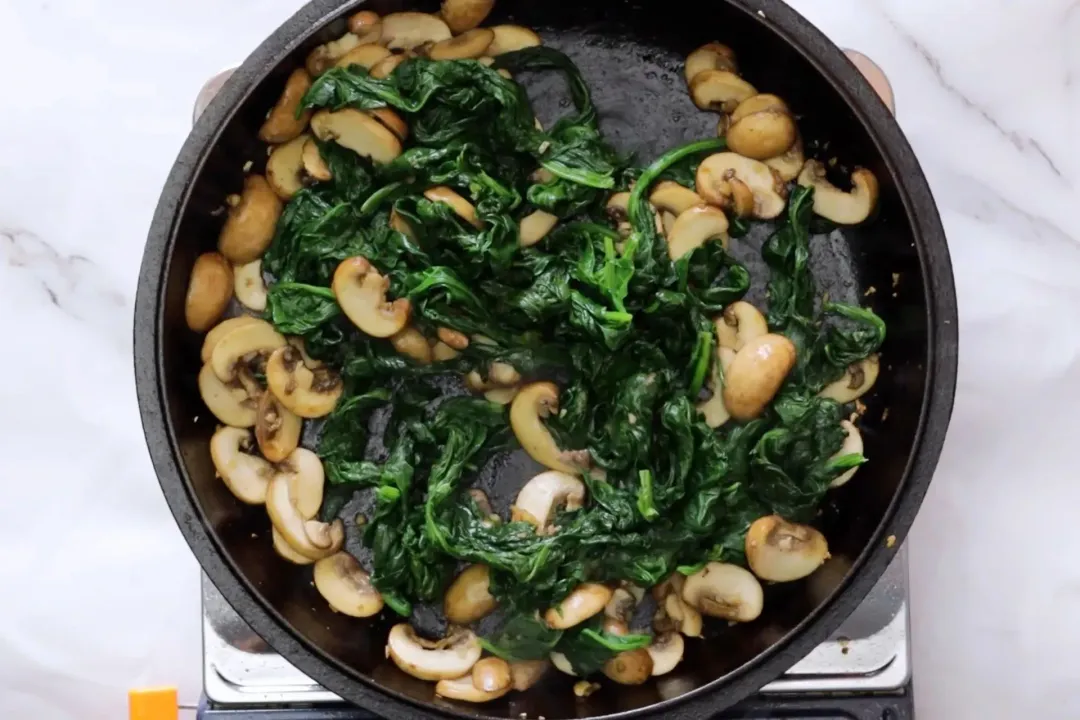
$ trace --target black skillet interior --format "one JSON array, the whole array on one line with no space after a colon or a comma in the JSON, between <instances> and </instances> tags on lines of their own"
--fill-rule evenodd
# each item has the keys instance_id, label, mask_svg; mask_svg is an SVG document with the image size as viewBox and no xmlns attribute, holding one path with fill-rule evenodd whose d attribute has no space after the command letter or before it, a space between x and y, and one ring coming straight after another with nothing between
<instances>
[{"instance_id":1,"label":"black skillet interior","mask_svg":"<svg viewBox=\"0 0 1080 720\"><path fill-rule=\"evenodd\" d=\"M862 424L870 464L835 496L821 518L836 564L848 568L871 541L901 485L917 436L928 371L929 315L912 229L893 178L866 130L835 88L803 57L747 11L720 1L704 5L683 0L546 3L500 0L488 23L511 21L537 28L547 44L566 51L581 69L593 91L605 132L620 149L635 151L644 163L677 144L715 135L716 115L696 110L689 98L681 67L687 53L706 41L719 40L735 48L743 75L759 89L783 96L797 114L804 137L820 158L871 168L883 185L879 211L868 225L815 237L813 263L820 288L836 298L870 304L889 324L882 373ZM330 611L310 583L310 571L279 560L271 548L268 519L263 508L240 505L215 476L207 447L215 422L201 403L195 382L201 339L184 328L185 284L196 254L213 248L222 220L219 209L225 196L240 189L246 161L260 171L267 156L255 133L291 69L301 64L308 49L345 32L345 12L295 49L285 63L268 70L230 120L199 173L175 233L175 242L164 280L161 338L165 414L170 419L190 489L216 542L254 593L298 635L355 681L351 699L363 700L365 681L420 703L433 702L432 685L408 678L383 657L387 622L361 622ZM568 677L553 673L537 688L482 707L457 706L460 713L515 718L521 713L550 718L595 716L643 708L734 673L796 629L840 584L812 590L803 582L768 588L763 617L750 625L710 627L708 640L687 642L687 659L664 681L634 688L606 687L587 699L574 699ZM560 80L528 77L537 114L546 122L566 108ZM760 300L763 271L758 255L761 235L732 243L755 277L755 299ZM434 4L371 2L366 5L381 13L404 9L434 9ZM505 476L496 495L512 497L522 478ZM715 710L739 700L739 693L717 692ZM295 638L278 629L287 639L272 645L295 646Z\"/></svg>"}]
</instances>

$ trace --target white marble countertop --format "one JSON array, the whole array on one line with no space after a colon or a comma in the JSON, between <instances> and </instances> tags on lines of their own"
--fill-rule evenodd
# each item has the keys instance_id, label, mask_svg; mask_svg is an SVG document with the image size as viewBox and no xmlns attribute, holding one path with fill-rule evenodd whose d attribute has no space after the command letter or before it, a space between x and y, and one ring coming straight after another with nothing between
<instances>
[{"instance_id":1,"label":"white marble countertop","mask_svg":"<svg viewBox=\"0 0 1080 720\"><path fill-rule=\"evenodd\" d=\"M123 717L128 687L174 683L188 702L200 692L199 570L162 500L145 447L136 405L131 360L132 307L143 242L160 187L188 129L193 97L206 77L240 59L300 5L298 0L39 0L0 3L0 54L8 88L0 123L0 305L5 329L17 337L0 360L0 471L7 495L0 505L0 715L55 720ZM896 92L899 117L931 181L949 237L959 294L962 347L955 411L945 453L910 541L917 706L920 719L1080 718L1080 533L1075 532L1080 505L1075 456L1075 406L1080 399L1080 196L1080 151L1075 142L1080 98L1080 4L1072 0L795 0L794 5L841 45L864 50L886 69Z\"/></svg>"}]
</instances>

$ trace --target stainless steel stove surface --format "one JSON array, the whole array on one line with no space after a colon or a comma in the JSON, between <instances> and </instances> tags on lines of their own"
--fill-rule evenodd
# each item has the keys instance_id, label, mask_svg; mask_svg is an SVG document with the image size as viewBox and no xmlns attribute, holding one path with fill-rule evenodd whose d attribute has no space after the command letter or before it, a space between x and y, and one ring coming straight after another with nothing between
<instances>
[{"instance_id":1,"label":"stainless steel stove surface","mask_svg":"<svg viewBox=\"0 0 1080 720\"><path fill-rule=\"evenodd\" d=\"M870 594L835 634L782 676L761 690L767 696L907 695L911 672L907 594L907 554L903 549ZM319 686L267 646L232 609L204 575L203 596L204 691L208 704L221 708L288 706L331 706L342 703L339 697Z\"/></svg>"}]
</instances>

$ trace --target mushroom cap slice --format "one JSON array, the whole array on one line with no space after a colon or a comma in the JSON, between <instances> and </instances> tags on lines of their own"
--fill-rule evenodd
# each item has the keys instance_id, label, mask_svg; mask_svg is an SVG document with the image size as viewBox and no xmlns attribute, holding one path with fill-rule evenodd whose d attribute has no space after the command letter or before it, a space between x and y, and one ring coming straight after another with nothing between
<instances>
[{"instance_id":1,"label":"mushroom cap slice","mask_svg":"<svg viewBox=\"0 0 1080 720\"><path fill-rule=\"evenodd\" d=\"M304 68L298 68L292 72L286 80L284 90L260 128L258 134L259 139L268 143L280 143L287 142L303 132L311 116L311 110L304 110L297 112L304 96L312 84L312 78Z\"/></svg>"},{"instance_id":2,"label":"mushroom cap slice","mask_svg":"<svg viewBox=\"0 0 1080 720\"><path fill-rule=\"evenodd\" d=\"M494 7L495 0L443 0L440 13L445 22L453 33L462 33L477 27L484 20Z\"/></svg>"},{"instance_id":3,"label":"mushroom cap slice","mask_svg":"<svg viewBox=\"0 0 1080 720\"><path fill-rule=\"evenodd\" d=\"M776 111L786 113L791 112L783 99L776 95L768 93L759 93L743 101L731 114L730 121L733 125L747 116L758 112L769 111Z\"/></svg>"},{"instance_id":4,"label":"mushroom cap slice","mask_svg":"<svg viewBox=\"0 0 1080 720\"><path fill-rule=\"evenodd\" d=\"M218 238L218 250L232 263L243 264L260 257L272 241L278 219L282 211L282 202L263 176L252 174L245 177L243 190L237 203L231 206Z\"/></svg>"},{"instance_id":5,"label":"mushroom cap slice","mask_svg":"<svg viewBox=\"0 0 1080 720\"><path fill-rule=\"evenodd\" d=\"M370 617L380 612L384 605L383 598L371 583L369 575L351 554L344 552L339 552L315 562L313 575L315 587L332 608L336 611L352 617L363 618Z\"/></svg>"},{"instance_id":6,"label":"mushroom cap slice","mask_svg":"<svg viewBox=\"0 0 1080 720\"><path fill-rule=\"evenodd\" d=\"M219 341L234 330L244 325L251 324L263 324L273 328L269 323L264 320L248 315L242 315L224 320L209 331L204 339L200 354L200 358L203 363L210 363L213 351Z\"/></svg>"},{"instance_id":7,"label":"mushroom cap slice","mask_svg":"<svg viewBox=\"0 0 1080 720\"><path fill-rule=\"evenodd\" d=\"M448 205L459 217L478 229L483 229L483 222L478 218L475 206L450 188L445 186L435 186L424 191L424 195L429 201Z\"/></svg>"},{"instance_id":8,"label":"mushroom cap slice","mask_svg":"<svg viewBox=\"0 0 1080 720\"><path fill-rule=\"evenodd\" d=\"M789 182L797 178L805 162L805 155L802 140L797 136L795 141L791 147L781 155L770 158L764 161L779 177L784 182Z\"/></svg>"},{"instance_id":9,"label":"mushroom cap slice","mask_svg":"<svg viewBox=\"0 0 1080 720\"><path fill-rule=\"evenodd\" d=\"M705 200L692 190L672 181L664 180L656 184L649 197L650 202L658 208L678 216L692 207L704 204Z\"/></svg>"},{"instance_id":10,"label":"mushroom cap slice","mask_svg":"<svg viewBox=\"0 0 1080 720\"><path fill-rule=\"evenodd\" d=\"M267 160L266 169L266 179L277 195L284 200L288 200L304 186L303 181L305 174L303 156L304 148L311 136L302 134L297 137L283 144L273 147Z\"/></svg>"},{"instance_id":11,"label":"mushroom cap slice","mask_svg":"<svg viewBox=\"0 0 1080 720\"><path fill-rule=\"evenodd\" d=\"M381 24L381 19L378 13L367 10L354 13L348 17L348 26L349 32L359 35L369 30L375 26Z\"/></svg>"},{"instance_id":12,"label":"mushroom cap slice","mask_svg":"<svg viewBox=\"0 0 1080 720\"><path fill-rule=\"evenodd\" d=\"M549 470L535 476L522 487L511 509L511 521L524 521L534 525L538 534L543 534L554 519L556 509L563 505L567 511L576 511L584 505L586 493L585 485L579 477L559 471Z\"/></svg>"},{"instance_id":13,"label":"mushroom cap slice","mask_svg":"<svg viewBox=\"0 0 1080 720\"><path fill-rule=\"evenodd\" d=\"M460 678L438 680L435 687L436 696L465 702L478 703L490 702L500 698L507 694L512 688L510 684L499 690L491 692L476 688L471 676L467 675Z\"/></svg>"},{"instance_id":14,"label":"mushroom cap slice","mask_svg":"<svg viewBox=\"0 0 1080 720\"><path fill-rule=\"evenodd\" d=\"M497 657L489 657L480 660L473 667L471 673L471 681L476 688L485 692L492 693L509 689L512 683L512 676L510 664L506 661Z\"/></svg>"},{"instance_id":15,"label":"mushroom cap slice","mask_svg":"<svg viewBox=\"0 0 1080 720\"><path fill-rule=\"evenodd\" d=\"M850 420L843 420L840 424L846 433L844 441L840 449L829 459L836 459L851 454L863 454L864 446L860 431ZM838 488L850 481L860 467L856 466L846 471L833 480L830 484L830 488Z\"/></svg>"},{"instance_id":16,"label":"mushroom cap slice","mask_svg":"<svg viewBox=\"0 0 1080 720\"><path fill-rule=\"evenodd\" d=\"M710 205L704 204L691 207L677 217L667 238L669 256L674 261L692 252L710 240L719 239L726 250L728 243L728 236L727 232L729 225L727 218L723 211Z\"/></svg>"},{"instance_id":17,"label":"mushroom cap slice","mask_svg":"<svg viewBox=\"0 0 1080 720\"><path fill-rule=\"evenodd\" d=\"M369 74L376 79L384 79L390 76L398 66L406 60L410 59L411 55L406 53L395 53L381 61L370 69Z\"/></svg>"},{"instance_id":18,"label":"mushroom cap slice","mask_svg":"<svg viewBox=\"0 0 1080 720\"><path fill-rule=\"evenodd\" d=\"M684 72L688 86L698 74L706 70L725 70L733 73L737 73L736 57L734 51L727 46L717 42L710 42L696 49L687 57Z\"/></svg>"},{"instance_id":19,"label":"mushroom cap slice","mask_svg":"<svg viewBox=\"0 0 1080 720\"><path fill-rule=\"evenodd\" d=\"M690 82L690 94L697 107L703 110L711 110L729 113L735 110L739 103L758 93L753 86L731 71L711 69L698 72Z\"/></svg>"},{"instance_id":20,"label":"mushroom cap slice","mask_svg":"<svg viewBox=\"0 0 1080 720\"><path fill-rule=\"evenodd\" d=\"M790 114L783 110L770 109L747 114L737 121L733 120L726 134L728 147L733 151L749 158L763 160L778 156L790 149L797 139L797 128L794 120ZM747 100L740 107L751 101Z\"/></svg>"},{"instance_id":21,"label":"mushroom cap slice","mask_svg":"<svg viewBox=\"0 0 1080 720\"><path fill-rule=\"evenodd\" d=\"M225 312L233 292L233 273L228 260L222 255L216 252L206 252L197 257L191 271L185 302L185 319L189 329L198 332L205 332L215 325Z\"/></svg>"},{"instance_id":22,"label":"mushroom cap slice","mask_svg":"<svg viewBox=\"0 0 1080 720\"><path fill-rule=\"evenodd\" d=\"M710 562L701 570L687 577L682 590L683 600L703 614L739 622L750 622L760 615L763 605L763 589L755 576L744 568L726 563Z\"/></svg>"},{"instance_id":23,"label":"mushroom cap slice","mask_svg":"<svg viewBox=\"0 0 1080 720\"><path fill-rule=\"evenodd\" d=\"M543 210L537 210L522 218L519 224L519 246L524 247L531 247L539 242L554 228L558 221L558 217Z\"/></svg>"},{"instance_id":24,"label":"mushroom cap slice","mask_svg":"<svg viewBox=\"0 0 1080 720\"><path fill-rule=\"evenodd\" d=\"M748 564L755 575L764 580L776 582L787 582L797 580L810 575L829 558L828 544L821 532L809 526L790 522L775 514L757 519L751 525L745 538L745 548Z\"/></svg>"},{"instance_id":25,"label":"mushroom cap slice","mask_svg":"<svg viewBox=\"0 0 1080 720\"><path fill-rule=\"evenodd\" d=\"M828 385L817 394L821 397L831 399L841 404L846 404L854 401L870 390L876 382L880 368L880 361L879 356L875 354L849 366L842 377Z\"/></svg>"},{"instance_id":26,"label":"mushroom cap slice","mask_svg":"<svg viewBox=\"0 0 1080 720\"><path fill-rule=\"evenodd\" d=\"M524 386L511 403L510 416L511 427L520 444L533 459L551 469L571 474L578 474L580 469L566 460L562 450L558 446L543 421L549 414L558 412L559 387L549 382L538 382Z\"/></svg>"},{"instance_id":27,"label":"mushroom cap slice","mask_svg":"<svg viewBox=\"0 0 1080 720\"><path fill-rule=\"evenodd\" d=\"M490 27L495 35L486 52L487 56L495 57L502 54L523 49L527 47L538 46L542 44L542 38L532 30L526 27L510 24L503 24Z\"/></svg>"},{"instance_id":28,"label":"mushroom cap slice","mask_svg":"<svg viewBox=\"0 0 1080 720\"><path fill-rule=\"evenodd\" d=\"M418 679L433 681L463 678L472 686L471 677L465 677L480 658L482 650L475 634L465 629L458 629L440 641L429 641L417 635L414 629L407 623L399 623L391 629L388 637L387 654L401 670Z\"/></svg>"},{"instance_id":29,"label":"mushroom cap slice","mask_svg":"<svg viewBox=\"0 0 1080 720\"><path fill-rule=\"evenodd\" d=\"M379 164L389 163L401 154L402 148L400 140L380 122L365 112L350 108L336 111L320 110L312 117L311 124L312 133L320 140L326 141L331 140Z\"/></svg>"},{"instance_id":30,"label":"mushroom cap slice","mask_svg":"<svg viewBox=\"0 0 1080 720\"><path fill-rule=\"evenodd\" d=\"M451 584L444 599L444 611L449 622L458 625L468 625L486 616L497 607L497 602L489 591L490 573L488 565L474 564L465 569Z\"/></svg>"},{"instance_id":31,"label":"mushroom cap slice","mask_svg":"<svg viewBox=\"0 0 1080 720\"><path fill-rule=\"evenodd\" d=\"M317 144L314 139L308 138L304 145L302 153L302 159L305 172L313 179L319 181L328 181L332 179L332 174L329 167L326 162L322 157Z\"/></svg>"},{"instance_id":32,"label":"mushroom cap slice","mask_svg":"<svg viewBox=\"0 0 1080 720\"><path fill-rule=\"evenodd\" d=\"M224 382L230 382L236 378L238 365L249 357L257 354L268 355L275 350L286 345L286 339L267 322L255 324L244 324L237 327L219 340L212 351L211 363L215 373Z\"/></svg>"},{"instance_id":33,"label":"mushroom cap slice","mask_svg":"<svg viewBox=\"0 0 1080 720\"><path fill-rule=\"evenodd\" d=\"M879 184L873 173L865 168L856 168L851 175L852 191L844 192L827 180L825 166L817 160L807 160L798 178L798 185L814 188L814 212L822 217L841 225L854 225L866 220L876 205L879 194Z\"/></svg>"},{"instance_id":34,"label":"mushroom cap slice","mask_svg":"<svg viewBox=\"0 0 1080 720\"><path fill-rule=\"evenodd\" d=\"M271 527L272 545L276 553L285 560L294 564L301 565L310 565L316 561L298 553L291 547L277 529Z\"/></svg>"},{"instance_id":35,"label":"mushroom cap slice","mask_svg":"<svg viewBox=\"0 0 1080 720\"><path fill-rule=\"evenodd\" d=\"M351 65L359 65L366 69L370 69L379 62L391 55L391 53L387 48L374 44L362 44L352 49L336 60L334 67L348 67Z\"/></svg>"},{"instance_id":36,"label":"mushroom cap slice","mask_svg":"<svg viewBox=\"0 0 1080 720\"><path fill-rule=\"evenodd\" d=\"M278 473L270 482L266 494L266 507L272 523L290 547L298 553L316 561L340 551L344 541L344 526L340 519L328 524L305 518L301 514L292 499L290 489L290 478L288 473Z\"/></svg>"},{"instance_id":37,"label":"mushroom cap slice","mask_svg":"<svg viewBox=\"0 0 1080 720\"><path fill-rule=\"evenodd\" d=\"M392 229L404 235L415 242L416 234L406 219L393 208L390 213L389 224Z\"/></svg>"},{"instance_id":38,"label":"mushroom cap slice","mask_svg":"<svg viewBox=\"0 0 1080 720\"><path fill-rule=\"evenodd\" d=\"M203 364L198 376L198 384L201 398L206 406L221 423L236 428L249 428L255 425L257 416L256 404L243 387L236 384L227 385L219 379L209 364Z\"/></svg>"},{"instance_id":39,"label":"mushroom cap slice","mask_svg":"<svg viewBox=\"0 0 1080 720\"><path fill-rule=\"evenodd\" d=\"M737 351L741 349L749 341L768 333L768 325L764 316L755 306L748 302L740 300L730 304L726 307L721 315L714 320L714 326L719 346Z\"/></svg>"},{"instance_id":40,"label":"mushroom cap slice","mask_svg":"<svg viewBox=\"0 0 1080 720\"><path fill-rule=\"evenodd\" d=\"M385 126L401 140L404 141L409 137L409 127L403 118L395 111L387 107L383 107L368 111L372 116Z\"/></svg>"},{"instance_id":41,"label":"mushroom cap slice","mask_svg":"<svg viewBox=\"0 0 1080 720\"><path fill-rule=\"evenodd\" d=\"M432 346L420 331L414 327L409 326L391 336L390 341L397 352L410 358L422 366L432 364L434 351Z\"/></svg>"},{"instance_id":42,"label":"mushroom cap slice","mask_svg":"<svg viewBox=\"0 0 1080 720\"><path fill-rule=\"evenodd\" d=\"M681 587L678 592L671 593L664 599L664 612L677 624L678 632L687 637L701 637L703 629L703 620L700 612L681 598Z\"/></svg>"},{"instance_id":43,"label":"mushroom cap slice","mask_svg":"<svg viewBox=\"0 0 1080 720\"><path fill-rule=\"evenodd\" d=\"M259 450L268 461L276 463L285 460L298 446L303 423L300 417L290 411L270 392L264 392L259 399L255 432Z\"/></svg>"},{"instance_id":44,"label":"mushroom cap slice","mask_svg":"<svg viewBox=\"0 0 1080 720\"><path fill-rule=\"evenodd\" d=\"M752 194L754 216L761 219L771 219L777 217L784 209L786 202L786 187L770 167L762 162L744 157L734 152L721 152L709 156L700 164L696 174L695 187L698 194L711 204L726 208L733 207L733 180L739 180ZM747 210L744 206L736 210Z\"/></svg>"},{"instance_id":45,"label":"mushroom cap slice","mask_svg":"<svg viewBox=\"0 0 1080 720\"><path fill-rule=\"evenodd\" d=\"M751 339L736 354L724 377L723 399L726 408L735 419L742 421L750 420L760 415L779 390L796 361L796 349L792 341L782 335L770 333Z\"/></svg>"},{"instance_id":46,"label":"mushroom cap slice","mask_svg":"<svg viewBox=\"0 0 1080 720\"><path fill-rule=\"evenodd\" d=\"M729 420L731 416L724 403L723 396L723 374L727 372L735 356L735 351L730 348L719 346L711 364L709 386L713 393L711 398L697 404L696 409L710 428L716 428L721 426Z\"/></svg>"},{"instance_id":47,"label":"mushroom cap slice","mask_svg":"<svg viewBox=\"0 0 1080 720\"><path fill-rule=\"evenodd\" d=\"M250 430L230 427L221 427L213 435L210 442L211 458L218 474L232 493L241 501L248 504L262 504L267 498L269 485L274 474L274 467L263 458L243 452L242 448L252 446L252 439Z\"/></svg>"},{"instance_id":48,"label":"mushroom cap slice","mask_svg":"<svg viewBox=\"0 0 1080 720\"><path fill-rule=\"evenodd\" d=\"M347 32L343 36L319 46L310 52L305 60L305 67L312 77L317 77L331 67L342 56L361 44L360 37L352 32Z\"/></svg>"},{"instance_id":49,"label":"mushroom cap slice","mask_svg":"<svg viewBox=\"0 0 1080 720\"><path fill-rule=\"evenodd\" d=\"M428 56L433 60L472 59L481 57L494 40L494 32L488 28L474 28L454 37L436 43L428 50Z\"/></svg>"},{"instance_id":50,"label":"mushroom cap slice","mask_svg":"<svg viewBox=\"0 0 1080 720\"><path fill-rule=\"evenodd\" d=\"M614 682L623 685L642 685L653 675L654 665L651 654L644 647L639 649L624 651L619 653L605 662L602 668L603 674Z\"/></svg>"},{"instance_id":51,"label":"mushroom cap slice","mask_svg":"<svg viewBox=\"0 0 1080 720\"><path fill-rule=\"evenodd\" d=\"M546 658L536 660L520 661L510 663L512 689L520 692L527 690L536 684L548 670L551 664Z\"/></svg>"},{"instance_id":52,"label":"mushroom cap slice","mask_svg":"<svg viewBox=\"0 0 1080 720\"><path fill-rule=\"evenodd\" d=\"M683 657L685 644L682 635L677 632L670 632L657 636L647 650L652 660L652 677L660 676L671 672L681 661Z\"/></svg>"},{"instance_id":53,"label":"mushroom cap slice","mask_svg":"<svg viewBox=\"0 0 1080 720\"><path fill-rule=\"evenodd\" d=\"M451 38L451 31L445 22L436 15L418 12L398 12L386 15L382 20L382 28L381 43L391 49L412 49L428 43L434 43Z\"/></svg>"},{"instance_id":54,"label":"mushroom cap slice","mask_svg":"<svg viewBox=\"0 0 1080 720\"><path fill-rule=\"evenodd\" d=\"M288 482L290 500L304 520L310 520L317 515L322 504L325 484L325 474L321 459L312 451L305 448L296 448L280 466L279 474L285 474Z\"/></svg>"},{"instance_id":55,"label":"mushroom cap slice","mask_svg":"<svg viewBox=\"0 0 1080 720\"><path fill-rule=\"evenodd\" d=\"M411 313L411 302L403 298L388 302L385 295L389 287L389 279L379 274L367 259L361 256L346 259L339 264L333 276L332 289L343 312L355 326L370 337L387 338L403 329L408 323Z\"/></svg>"},{"instance_id":56,"label":"mushroom cap slice","mask_svg":"<svg viewBox=\"0 0 1080 720\"><path fill-rule=\"evenodd\" d=\"M302 353L292 345L285 345L272 352L266 364L266 378L269 389L288 410L303 418L320 418L332 412L343 391L343 384L339 375L325 365L311 369L304 363Z\"/></svg>"},{"instance_id":57,"label":"mushroom cap slice","mask_svg":"<svg viewBox=\"0 0 1080 720\"><path fill-rule=\"evenodd\" d=\"M258 312L265 311L267 303L267 289L263 278L261 258L248 263L233 267L235 295L238 301L248 309Z\"/></svg>"},{"instance_id":58,"label":"mushroom cap slice","mask_svg":"<svg viewBox=\"0 0 1080 720\"><path fill-rule=\"evenodd\" d=\"M596 583L584 583L578 586L557 605L550 608L544 613L544 620L551 629L565 630L575 626L603 611L613 594L612 589L604 585Z\"/></svg>"}]
</instances>

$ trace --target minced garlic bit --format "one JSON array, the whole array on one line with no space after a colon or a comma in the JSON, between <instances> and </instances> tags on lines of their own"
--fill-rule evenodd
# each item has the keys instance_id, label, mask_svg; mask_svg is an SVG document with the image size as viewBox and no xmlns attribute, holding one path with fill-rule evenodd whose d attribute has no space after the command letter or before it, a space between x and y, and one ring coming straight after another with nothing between
<instances>
[{"instance_id":1,"label":"minced garlic bit","mask_svg":"<svg viewBox=\"0 0 1080 720\"><path fill-rule=\"evenodd\" d=\"M577 697L584 698L592 694L601 687L599 684L585 680L581 680L574 684L573 689L574 693Z\"/></svg>"},{"instance_id":2,"label":"minced garlic bit","mask_svg":"<svg viewBox=\"0 0 1080 720\"><path fill-rule=\"evenodd\" d=\"M896 535L890 535L886 541L886 547L891 548L895 546L896 542Z\"/></svg>"},{"instance_id":3,"label":"minced garlic bit","mask_svg":"<svg viewBox=\"0 0 1080 720\"><path fill-rule=\"evenodd\" d=\"M242 169L246 173L250 171L253 166L253 162L249 159L244 165Z\"/></svg>"},{"instance_id":4,"label":"minced garlic bit","mask_svg":"<svg viewBox=\"0 0 1080 720\"><path fill-rule=\"evenodd\" d=\"M870 286L864 293L864 297L867 297L872 295L876 293L876 287L874 286Z\"/></svg>"},{"instance_id":5,"label":"minced garlic bit","mask_svg":"<svg viewBox=\"0 0 1080 720\"><path fill-rule=\"evenodd\" d=\"M900 273L892 273L892 287L895 288L898 286L900 278Z\"/></svg>"}]
</instances>

